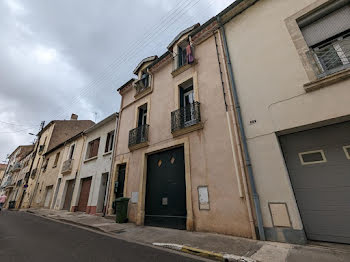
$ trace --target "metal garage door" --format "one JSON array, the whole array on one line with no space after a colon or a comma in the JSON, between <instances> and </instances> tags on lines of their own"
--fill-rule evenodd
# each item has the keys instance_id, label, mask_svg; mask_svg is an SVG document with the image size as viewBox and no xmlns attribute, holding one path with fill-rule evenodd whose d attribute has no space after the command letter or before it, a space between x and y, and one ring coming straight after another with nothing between
<instances>
[{"instance_id":1,"label":"metal garage door","mask_svg":"<svg viewBox=\"0 0 350 262\"><path fill-rule=\"evenodd\" d=\"M303 222L308 239L315 240L345 243L350 243L350 122L343 123L291 134L280 137L280 142L291 180L298 206Z\"/></svg>"},{"instance_id":2,"label":"metal garage door","mask_svg":"<svg viewBox=\"0 0 350 262\"><path fill-rule=\"evenodd\" d=\"M180 229L186 229L186 216L187 212L186 207L185 167L184 160L184 152L183 147L181 147L148 156L147 165L146 199L145 206L145 225L157 226Z\"/></svg>"},{"instance_id":3,"label":"metal garage door","mask_svg":"<svg viewBox=\"0 0 350 262\"><path fill-rule=\"evenodd\" d=\"M91 184L92 178L90 177L88 178L86 178L82 179L82 183L80 195L78 206L77 210L82 212L86 212L88 202L90 191Z\"/></svg>"}]
</instances>

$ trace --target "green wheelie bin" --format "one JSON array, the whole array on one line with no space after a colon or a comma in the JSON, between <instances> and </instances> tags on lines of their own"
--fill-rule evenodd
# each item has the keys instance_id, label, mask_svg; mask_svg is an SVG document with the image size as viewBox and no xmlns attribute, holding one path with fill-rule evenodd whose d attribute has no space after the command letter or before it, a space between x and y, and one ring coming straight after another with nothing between
<instances>
[{"instance_id":1,"label":"green wheelie bin","mask_svg":"<svg viewBox=\"0 0 350 262\"><path fill-rule=\"evenodd\" d=\"M119 223L126 223L128 220L127 216L129 199L131 198L121 197L119 198L117 198L115 202L116 204L116 222Z\"/></svg>"}]
</instances>

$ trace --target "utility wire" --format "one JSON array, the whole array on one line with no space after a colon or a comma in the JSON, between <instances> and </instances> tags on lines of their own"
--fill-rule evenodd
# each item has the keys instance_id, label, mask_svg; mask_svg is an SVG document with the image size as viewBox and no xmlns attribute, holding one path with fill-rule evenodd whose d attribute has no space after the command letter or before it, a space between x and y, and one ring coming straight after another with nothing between
<instances>
[{"instance_id":1,"label":"utility wire","mask_svg":"<svg viewBox=\"0 0 350 262\"><path fill-rule=\"evenodd\" d=\"M76 97L71 101L73 106L77 102L79 102L79 98L87 94L90 89L96 89L92 91L97 91L96 87L101 84L102 80L108 80L107 77L111 79L111 74L108 74L111 69L114 72L118 72L120 67L126 65L122 62L126 60L131 61L130 57L134 58L134 55L142 51L143 51L144 47L148 45L150 41L154 40L154 36L155 37L161 34L169 29L168 24L174 25L176 21L180 20L185 13L196 5L203 0L199 0L195 1L190 1L180 7L176 8L172 15L165 15L164 17L169 20L171 20L166 23L161 20L162 22L152 28L148 33L143 35L138 41L134 42L130 48L121 56L120 56L106 68L103 73L98 76L98 77L85 87L83 92L82 92ZM160 31L156 29L161 28ZM182 27L184 23L180 26ZM69 110L67 108L66 112Z\"/></svg>"},{"instance_id":2,"label":"utility wire","mask_svg":"<svg viewBox=\"0 0 350 262\"><path fill-rule=\"evenodd\" d=\"M17 133L26 131L35 129L33 128L29 128L25 129L12 131L0 132L1 134L8 133L8 134L13 133Z\"/></svg>"},{"instance_id":3,"label":"utility wire","mask_svg":"<svg viewBox=\"0 0 350 262\"><path fill-rule=\"evenodd\" d=\"M16 126L32 127L36 127L40 125L25 125L14 123L13 123L2 121L0 119L0 123L3 124L11 125Z\"/></svg>"}]
</instances>

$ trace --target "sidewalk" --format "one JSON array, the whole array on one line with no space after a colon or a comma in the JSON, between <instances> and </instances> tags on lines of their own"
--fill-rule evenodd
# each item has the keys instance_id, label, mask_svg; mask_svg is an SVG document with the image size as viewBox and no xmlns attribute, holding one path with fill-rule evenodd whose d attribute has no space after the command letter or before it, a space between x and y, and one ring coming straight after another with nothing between
<instances>
[{"instance_id":1,"label":"sidewalk","mask_svg":"<svg viewBox=\"0 0 350 262\"><path fill-rule=\"evenodd\" d=\"M322 246L311 245L303 246L273 242L261 241L210 233L194 232L161 228L141 226L137 226L131 223L122 224L118 224L112 219L75 212L75 213L60 210L36 209L30 209L28 210L21 210L45 217L98 230L124 240L134 242L152 245L154 243L168 243L188 246L218 253L233 254L233 255L247 257L253 261L257 261L280 262L278 261L299 262L305 261L312 262L326 262L330 261L341 262L350 261L350 246L346 245L339 245L331 244Z\"/></svg>"}]
</instances>

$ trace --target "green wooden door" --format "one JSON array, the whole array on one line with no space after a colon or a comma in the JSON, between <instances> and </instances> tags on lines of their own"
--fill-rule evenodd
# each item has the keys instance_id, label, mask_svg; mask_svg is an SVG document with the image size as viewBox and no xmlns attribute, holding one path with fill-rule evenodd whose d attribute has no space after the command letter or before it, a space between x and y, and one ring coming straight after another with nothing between
<instances>
[{"instance_id":1,"label":"green wooden door","mask_svg":"<svg viewBox=\"0 0 350 262\"><path fill-rule=\"evenodd\" d=\"M184 152L183 147L181 147L148 156L147 165L146 199L145 206L145 225L182 229L186 229L186 217L187 213L186 208L186 194L185 175Z\"/></svg>"}]
</instances>

